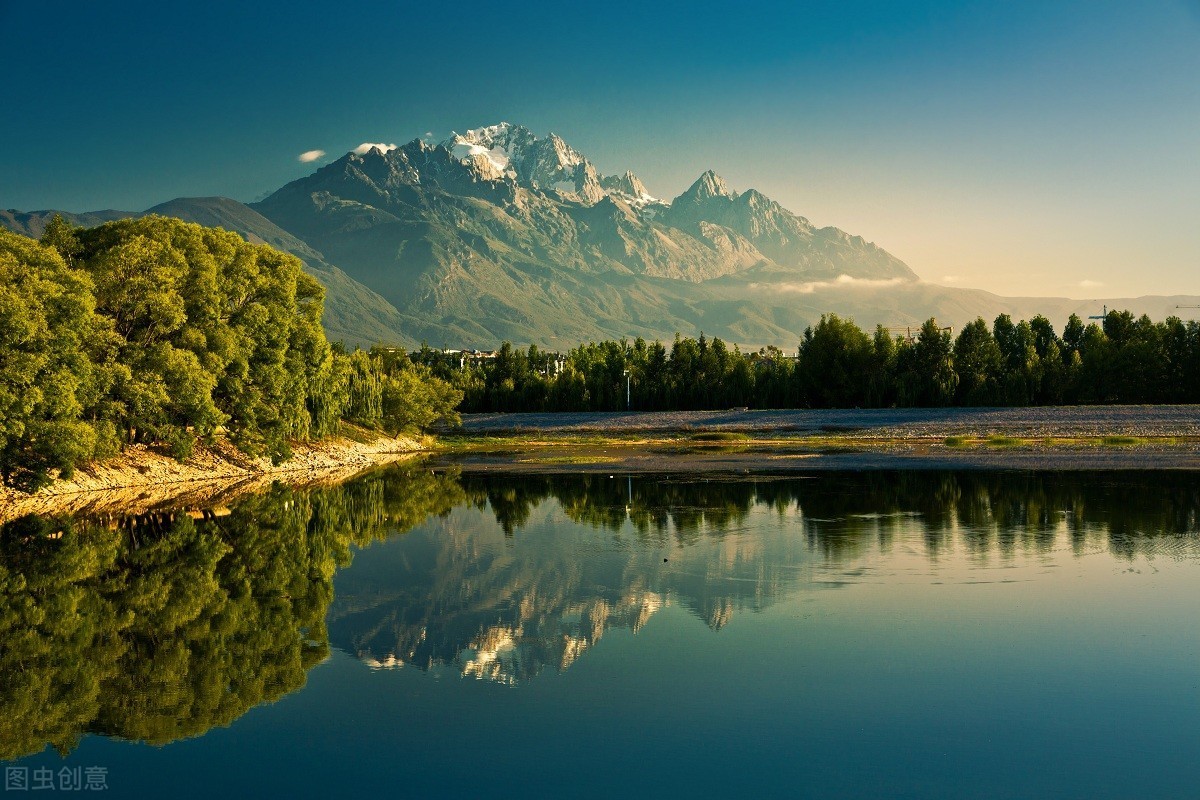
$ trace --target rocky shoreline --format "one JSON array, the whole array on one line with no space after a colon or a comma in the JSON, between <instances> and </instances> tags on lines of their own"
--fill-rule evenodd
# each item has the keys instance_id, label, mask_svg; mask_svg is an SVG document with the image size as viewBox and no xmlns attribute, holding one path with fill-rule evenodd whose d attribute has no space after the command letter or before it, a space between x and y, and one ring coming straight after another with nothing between
<instances>
[{"instance_id":1,"label":"rocky shoreline","mask_svg":"<svg viewBox=\"0 0 1200 800\"><path fill-rule=\"evenodd\" d=\"M293 457L277 465L268 459L247 457L225 440L208 447L197 447L191 457L182 462L146 445L131 446L116 457L77 470L73 476L31 493L0 487L0 523L29 514L140 513L168 506L176 508L211 508L238 495L264 488L277 481L293 485L311 485L339 482L375 466L408 458L429 448L429 442L408 437L395 438L354 428L345 435L314 442L293 444Z\"/></svg>"}]
</instances>

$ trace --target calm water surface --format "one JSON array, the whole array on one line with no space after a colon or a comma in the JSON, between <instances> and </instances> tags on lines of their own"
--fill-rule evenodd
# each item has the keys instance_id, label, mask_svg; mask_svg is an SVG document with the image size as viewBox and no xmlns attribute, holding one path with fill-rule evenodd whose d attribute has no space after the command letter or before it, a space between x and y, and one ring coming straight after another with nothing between
<instances>
[{"instance_id":1,"label":"calm water surface","mask_svg":"<svg viewBox=\"0 0 1200 800\"><path fill-rule=\"evenodd\" d=\"M409 467L380 472L341 487L302 491L277 488L200 519L179 512L122 519L24 518L0 528L0 757L27 776L64 794L62 770L99 768L112 797L360 796L1198 797L1200 781L1200 474L871 473L727 481L688 477L462 476Z\"/></svg>"}]
</instances>

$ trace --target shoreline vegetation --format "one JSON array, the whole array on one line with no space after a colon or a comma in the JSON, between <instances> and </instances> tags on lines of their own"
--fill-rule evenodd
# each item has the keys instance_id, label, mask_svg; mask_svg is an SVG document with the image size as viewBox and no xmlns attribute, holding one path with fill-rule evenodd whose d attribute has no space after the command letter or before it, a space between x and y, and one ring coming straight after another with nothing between
<instances>
[{"instance_id":1,"label":"shoreline vegetation","mask_svg":"<svg viewBox=\"0 0 1200 800\"><path fill-rule=\"evenodd\" d=\"M745 352L719 339L676 337L672 344L624 339L585 343L561 355L531 346L525 351L506 342L495 352L467 358L465 353L423 347L409 357L463 392L461 413L717 410L742 407L754 409L861 409L1200 403L1200 322L1172 316L1160 322L1114 309L1094 323L1071 314L1060 335L1046 316L1018 322L1001 313L991 325L979 318L955 332L932 319L912 328L863 331L853 321L828 313L799 337L799 348L786 352L773 346Z\"/></svg>"},{"instance_id":2,"label":"shoreline vegetation","mask_svg":"<svg viewBox=\"0 0 1200 800\"><path fill-rule=\"evenodd\" d=\"M236 234L164 217L152 216L77 229L55 216L39 241L0 230L0 474L6 487L28 493L72 476L82 467L107 464L136 448L182 462L216 448L229 463L260 459L274 468L340 433L346 424L385 436L421 434L435 424L454 424L462 394L399 351L348 351L327 341L322 325L324 291L294 256L247 242Z\"/></svg>"}]
</instances>

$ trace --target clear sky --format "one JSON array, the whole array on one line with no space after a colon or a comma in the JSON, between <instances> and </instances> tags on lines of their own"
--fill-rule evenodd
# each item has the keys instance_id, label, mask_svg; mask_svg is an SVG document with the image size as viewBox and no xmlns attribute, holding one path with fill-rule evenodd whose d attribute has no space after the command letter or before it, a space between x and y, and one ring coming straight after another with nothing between
<instances>
[{"instance_id":1,"label":"clear sky","mask_svg":"<svg viewBox=\"0 0 1200 800\"><path fill-rule=\"evenodd\" d=\"M298 154L320 149L334 158L363 141L395 142L508 120L561 135L608 173L633 169L658 196L672 197L710 167L737 189L757 188L818 225L834 225L868 238L903 259L926 280L1006 293L1087 297L1200 292L1200 0L927 2L624 2L581 3L209 2L199 4L112 2L31 3L0 0L0 66L8 87L0 104L0 208L141 209L174 197L219 194L250 201L321 164L299 162Z\"/></svg>"}]
</instances>

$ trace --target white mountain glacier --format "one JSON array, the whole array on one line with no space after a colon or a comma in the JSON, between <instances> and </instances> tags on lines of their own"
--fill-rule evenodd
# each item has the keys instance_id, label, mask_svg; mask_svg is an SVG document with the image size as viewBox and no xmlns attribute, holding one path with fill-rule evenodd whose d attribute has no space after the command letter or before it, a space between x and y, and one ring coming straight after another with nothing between
<instances>
[{"instance_id":1,"label":"white mountain glacier","mask_svg":"<svg viewBox=\"0 0 1200 800\"><path fill-rule=\"evenodd\" d=\"M503 122L454 134L441 144L460 162L476 171L480 177L489 180L511 180L524 187L555 192L564 198L592 204L607 196L622 200L639 209L653 203L662 202L648 194L643 183L631 172L611 177L602 176L589 160L553 132L541 139L524 126Z\"/></svg>"}]
</instances>

